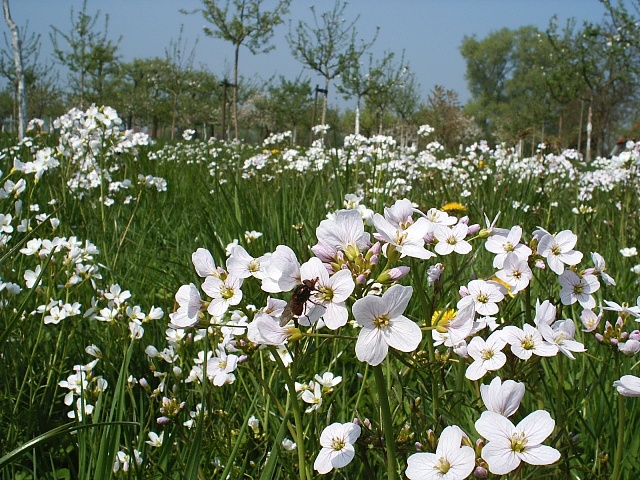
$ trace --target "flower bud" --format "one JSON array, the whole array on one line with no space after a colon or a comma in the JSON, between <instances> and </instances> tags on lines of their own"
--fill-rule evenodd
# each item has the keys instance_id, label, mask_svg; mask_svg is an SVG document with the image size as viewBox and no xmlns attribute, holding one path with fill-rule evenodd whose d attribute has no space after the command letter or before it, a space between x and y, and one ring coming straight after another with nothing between
<instances>
[{"instance_id":1,"label":"flower bud","mask_svg":"<svg viewBox=\"0 0 640 480\"><path fill-rule=\"evenodd\" d=\"M468 236L472 236L479 232L480 230L480 225L478 224L473 224L468 227L467 234Z\"/></svg>"},{"instance_id":2,"label":"flower bud","mask_svg":"<svg viewBox=\"0 0 640 480\"><path fill-rule=\"evenodd\" d=\"M476 467L473 473L474 477L476 478L483 479L488 477L488 473L487 469L481 466L477 466L479 467Z\"/></svg>"}]
</instances>

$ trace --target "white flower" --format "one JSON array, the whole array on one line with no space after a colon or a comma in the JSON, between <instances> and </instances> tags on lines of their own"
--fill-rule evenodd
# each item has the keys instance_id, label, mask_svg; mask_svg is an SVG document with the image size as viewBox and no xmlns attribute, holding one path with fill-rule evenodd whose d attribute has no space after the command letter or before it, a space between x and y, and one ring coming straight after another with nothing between
<instances>
[{"instance_id":1,"label":"white flower","mask_svg":"<svg viewBox=\"0 0 640 480\"><path fill-rule=\"evenodd\" d=\"M472 251L472 246L465 240L468 229L468 225L460 223L452 227L441 225L437 225L433 233L438 242L435 246L434 250L439 255L447 255L453 252L460 254L467 254Z\"/></svg>"},{"instance_id":2,"label":"white flower","mask_svg":"<svg viewBox=\"0 0 640 480\"><path fill-rule=\"evenodd\" d=\"M524 324L523 329L517 327L512 325L504 327L502 336L504 340L511 345L511 350L514 355L523 360L528 360L534 354L538 356L547 357L556 356L559 347L555 344L551 344L544 341L540 332L532 326L528 324Z\"/></svg>"},{"instance_id":3,"label":"white flower","mask_svg":"<svg viewBox=\"0 0 640 480\"><path fill-rule=\"evenodd\" d=\"M290 247L283 245L279 245L271 255L265 271L265 276L262 280L262 290L269 293L275 293L289 291L296 287L300 283L300 264L294 252Z\"/></svg>"},{"instance_id":4,"label":"white flower","mask_svg":"<svg viewBox=\"0 0 640 480\"><path fill-rule=\"evenodd\" d=\"M351 462L355 455L355 450L353 446L360 435L361 429L359 425L352 423L333 423L325 428L322 433L320 439L320 443L323 447L316 458L313 468L321 474L329 473L332 469L344 467Z\"/></svg>"},{"instance_id":5,"label":"white flower","mask_svg":"<svg viewBox=\"0 0 640 480\"><path fill-rule=\"evenodd\" d=\"M243 247L238 245L232 249L231 255L226 262L226 266L229 273L235 277L244 279L252 276L261 280L265 275L265 270L268 263L268 256L262 256L258 258L252 257Z\"/></svg>"},{"instance_id":6,"label":"white flower","mask_svg":"<svg viewBox=\"0 0 640 480\"><path fill-rule=\"evenodd\" d=\"M577 265L582 259L583 255L581 252L573 250L577 242L577 235L573 234L570 230L564 230L554 235L548 234L544 234L540 240L537 249L538 254L547 259L547 263L552 271L559 275L563 273L565 265Z\"/></svg>"},{"instance_id":7,"label":"white flower","mask_svg":"<svg viewBox=\"0 0 640 480\"><path fill-rule=\"evenodd\" d=\"M404 352L414 351L422 340L422 333L417 324L402 315L407 306L412 294L412 287L396 284L388 289L381 297L369 295L356 301L351 309L358 324L363 327L359 334L356 344L356 355L358 359L374 366L380 364L387 355L389 346Z\"/></svg>"},{"instance_id":8,"label":"white flower","mask_svg":"<svg viewBox=\"0 0 640 480\"><path fill-rule=\"evenodd\" d=\"M604 258L600 254L596 252L592 252L591 254L594 265L594 273L600 276L605 285L616 285L615 280L609 275L605 272L606 268L606 264Z\"/></svg>"},{"instance_id":9,"label":"white flower","mask_svg":"<svg viewBox=\"0 0 640 480\"><path fill-rule=\"evenodd\" d=\"M207 377L212 381L215 386L221 386L225 384L229 384L235 382L235 376L232 372L236 369L238 361L238 356L234 354L227 354L223 348L217 348L216 356L208 359L207 364Z\"/></svg>"},{"instance_id":10,"label":"white flower","mask_svg":"<svg viewBox=\"0 0 640 480\"><path fill-rule=\"evenodd\" d=\"M313 389L309 388L304 390L301 395L301 399L306 403L312 405L306 409L305 412L309 413L315 410L319 409L322 404L322 386L318 383L314 383Z\"/></svg>"},{"instance_id":11,"label":"white flower","mask_svg":"<svg viewBox=\"0 0 640 480\"><path fill-rule=\"evenodd\" d=\"M558 345L559 351L571 359L575 359L571 352L584 352L586 350L583 344L574 340L575 330L575 325L571 319L567 319L556 322L551 326L544 323L539 324L538 328L545 340L550 343Z\"/></svg>"},{"instance_id":12,"label":"white flower","mask_svg":"<svg viewBox=\"0 0 640 480\"><path fill-rule=\"evenodd\" d=\"M175 295L175 299L179 306L176 312L169 314L170 320L169 325L173 328L183 329L194 326L198 323L201 309L202 309L202 302L199 291L192 282L190 285L182 285Z\"/></svg>"},{"instance_id":13,"label":"white flower","mask_svg":"<svg viewBox=\"0 0 640 480\"><path fill-rule=\"evenodd\" d=\"M430 228L429 223L425 218L420 218L414 223L412 223L405 229L395 226L380 214L376 213L373 217L373 224L377 231L379 239L383 240L389 244L394 245L396 249L403 257L406 256L423 259L428 259L436 255L424 248L424 238Z\"/></svg>"},{"instance_id":14,"label":"white flower","mask_svg":"<svg viewBox=\"0 0 640 480\"><path fill-rule=\"evenodd\" d=\"M511 380L501 381L500 377L495 377L489 385L481 384L480 391L483 402L487 410L494 412L506 417L513 415L518 409L525 392L525 384Z\"/></svg>"},{"instance_id":15,"label":"white flower","mask_svg":"<svg viewBox=\"0 0 640 480\"><path fill-rule=\"evenodd\" d=\"M601 287L595 275L586 274L581 277L571 270L567 268L558 278L561 288L560 297L563 305L570 305L578 301L583 308L592 309L597 305L592 294Z\"/></svg>"},{"instance_id":16,"label":"white flower","mask_svg":"<svg viewBox=\"0 0 640 480\"><path fill-rule=\"evenodd\" d=\"M357 210L340 210L335 214L335 218L331 220L322 220L316 230L316 235L319 242L323 242L337 249L347 252L366 249L370 244L369 234L364 231L364 222L362 217Z\"/></svg>"},{"instance_id":17,"label":"white flower","mask_svg":"<svg viewBox=\"0 0 640 480\"><path fill-rule=\"evenodd\" d=\"M475 452L471 447L461 444L464 434L458 426L449 426L442 430L435 453L417 453L410 456L407 460L406 476L411 480L462 480L468 477L475 467Z\"/></svg>"},{"instance_id":18,"label":"white flower","mask_svg":"<svg viewBox=\"0 0 640 480\"><path fill-rule=\"evenodd\" d=\"M528 246L519 243L522 236L522 228L519 226L515 226L505 235L499 234L495 234L487 238L485 247L488 251L496 254L493 263L494 268L502 268L505 258L511 253L515 254L520 259L526 262L532 252Z\"/></svg>"},{"instance_id":19,"label":"white flower","mask_svg":"<svg viewBox=\"0 0 640 480\"><path fill-rule=\"evenodd\" d=\"M514 294L526 288L529 284L533 276L533 274L526 260L521 258L515 253L511 252L503 260L502 270L496 271L496 277L509 285L511 294Z\"/></svg>"},{"instance_id":20,"label":"white flower","mask_svg":"<svg viewBox=\"0 0 640 480\"><path fill-rule=\"evenodd\" d=\"M205 278L212 275L218 275L218 271L215 264L214 260L210 252L203 248L198 248L192 255L192 262L195 268L196 272L200 277Z\"/></svg>"},{"instance_id":21,"label":"white flower","mask_svg":"<svg viewBox=\"0 0 640 480\"><path fill-rule=\"evenodd\" d=\"M153 447L158 448L162 446L164 436L164 432L163 432L159 435L152 431L151 430L148 434L149 439L144 443L146 443Z\"/></svg>"},{"instance_id":22,"label":"white flower","mask_svg":"<svg viewBox=\"0 0 640 480\"><path fill-rule=\"evenodd\" d=\"M210 315L216 317L220 317L227 311L230 306L234 306L240 303L243 295L241 288L243 280L230 274L223 280L215 276L208 276L202 284L202 290L212 299L207 309Z\"/></svg>"},{"instance_id":23,"label":"white flower","mask_svg":"<svg viewBox=\"0 0 640 480\"><path fill-rule=\"evenodd\" d=\"M637 251L636 247L632 247L628 248L623 248L619 250L620 254L624 257L631 257L636 256L638 252Z\"/></svg>"},{"instance_id":24,"label":"white flower","mask_svg":"<svg viewBox=\"0 0 640 480\"><path fill-rule=\"evenodd\" d=\"M499 311L497 303L503 300L504 296L499 287L496 283L492 283L482 280L472 280L469 284L467 288L469 294L461 299L457 305L458 309L463 309L472 303L476 312L482 316L490 316L495 314Z\"/></svg>"},{"instance_id":25,"label":"white flower","mask_svg":"<svg viewBox=\"0 0 640 480\"><path fill-rule=\"evenodd\" d=\"M304 325L313 324L318 318L322 317L326 326L330 329L334 330L346 324L348 317L348 313L345 303L355 288L355 283L349 270L339 270L330 277L325 266L319 258L313 257L300 267L300 275L302 280L315 281L315 289L307 304L307 310L304 316L300 318L300 323Z\"/></svg>"},{"instance_id":26,"label":"white flower","mask_svg":"<svg viewBox=\"0 0 640 480\"><path fill-rule=\"evenodd\" d=\"M497 475L504 475L516 469L523 462L535 465L548 465L557 461L560 457L560 452L554 448L541 444L553 431L555 424L549 413L543 410L539 410L530 414L515 426L509 419L497 413L489 411L483 412L480 418L475 424L476 430L489 442L483 447L481 455L488 465L490 472Z\"/></svg>"},{"instance_id":27,"label":"white flower","mask_svg":"<svg viewBox=\"0 0 640 480\"><path fill-rule=\"evenodd\" d=\"M468 366L465 375L468 379L474 381L479 379L489 371L494 371L500 369L506 362L506 356L501 350L506 346L506 342L502 337L502 331L496 331L489 336L486 341L480 337L474 337L469 343L467 347L467 353L475 360L472 364Z\"/></svg>"},{"instance_id":28,"label":"white flower","mask_svg":"<svg viewBox=\"0 0 640 480\"><path fill-rule=\"evenodd\" d=\"M640 378L636 376L630 375L624 375L619 380L615 381L613 385L615 386L619 394L624 396L631 397L640 397Z\"/></svg>"}]
</instances>

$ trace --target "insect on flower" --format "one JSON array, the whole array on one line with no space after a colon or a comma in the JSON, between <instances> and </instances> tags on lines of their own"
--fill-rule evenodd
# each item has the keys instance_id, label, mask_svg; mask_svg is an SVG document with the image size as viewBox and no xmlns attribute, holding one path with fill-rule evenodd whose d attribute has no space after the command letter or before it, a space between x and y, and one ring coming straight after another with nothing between
<instances>
[{"instance_id":1,"label":"insect on flower","mask_svg":"<svg viewBox=\"0 0 640 480\"><path fill-rule=\"evenodd\" d=\"M316 278L311 280L305 279L302 284L298 285L295 289L280 318L280 326L284 327L294 316L298 317L303 314L305 305L310 298L312 294L316 290L315 286L319 279L317 276Z\"/></svg>"}]
</instances>

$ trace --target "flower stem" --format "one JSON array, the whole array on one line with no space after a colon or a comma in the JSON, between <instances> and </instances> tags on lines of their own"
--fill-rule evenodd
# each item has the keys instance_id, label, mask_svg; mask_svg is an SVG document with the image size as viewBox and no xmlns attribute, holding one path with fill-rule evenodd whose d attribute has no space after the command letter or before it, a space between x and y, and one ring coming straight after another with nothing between
<instances>
[{"instance_id":1,"label":"flower stem","mask_svg":"<svg viewBox=\"0 0 640 480\"><path fill-rule=\"evenodd\" d=\"M397 480L397 467L395 437L393 427L393 423L388 396L387 386L381 365L377 365L372 368L375 380L381 412L383 430L383 434L386 446L387 470L387 480Z\"/></svg>"},{"instance_id":2,"label":"flower stem","mask_svg":"<svg viewBox=\"0 0 640 480\"><path fill-rule=\"evenodd\" d=\"M614 459L614 467L612 477L613 480L619 480L621 473L621 464L624 445L625 421L625 404L624 397L618 393L618 427L617 444ZM616 378L620 378L620 360L618 352L615 352L615 364Z\"/></svg>"},{"instance_id":3,"label":"flower stem","mask_svg":"<svg viewBox=\"0 0 640 480\"><path fill-rule=\"evenodd\" d=\"M271 352L277 364L280 371L284 378L288 388L288 394L291 400L291 405L293 409L297 448L299 467L299 476L300 480L306 480L306 455L304 443L304 431L302 417L299 403L296 394L294 381L288 371L274 347L270 347ZM293 362L297 361L296 357Z\"/></svg>"}]
</instances>

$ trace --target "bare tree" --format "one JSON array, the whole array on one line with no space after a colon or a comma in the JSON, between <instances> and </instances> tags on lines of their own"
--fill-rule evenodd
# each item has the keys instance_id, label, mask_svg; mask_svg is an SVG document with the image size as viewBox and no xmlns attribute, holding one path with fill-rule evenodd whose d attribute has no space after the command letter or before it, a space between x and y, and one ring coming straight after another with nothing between
<instances>
[{"instance_id":1,"label":"bare tree","mask_svg":"<svg viewBox=\"0 0 640 480\"><path fill-rule=\"evenodd\" d=\"M200 11L207 22L213 25L215 29L204 28L205 34L224 40L233 44L234 48L233 113L234 130L235 138L238 138L238 69L240 46L246 46L252 54L265 53L276 47L268 44L273 35L274 28L283 22L283 16L288 13L291 0L279 0L275 8L271 11L265 11L261 8L265 0L202 0L203 8L195 11Z\"/></svg>"},{"instance_id":2,"label":"bare tree","mask_svg":"<svg viewBox=\"0 0 640 480\"><path fill-rule=\"evenodd\" d=\"M22 41L20 37L20 33L18 27L11 17L9 6L9 0L3 0L3 10L5 20L11 32L13 55L14 60L15 76L17 83L18 111L18 133L19 139L23 138L26 132L27 116L26 87L25 84L25 77L23 68L22 49Z\"/></svg>"},{"instance_id":3,"label":"bare tree","mask_svg":"<svg viewBox=\"0 0 640 480\"><path fill-rule=\"evenodd\" d=\"M287 37L293 56L307 67L321 75L325 81L324 96L322 116L322 124L326 122L327 100L328 89L330 81L340 75L347 65L351 65L359 63L362 54L371 47L377 36L377 31L372 41L368 43L363 41L357 44L355 25L360 16L351 22L344 22L344 12L347 6L347 2L343 0L336 0L333 9L318 16L313 5L311 8L314 19L314 25L309 25L300 21L297 26L294 34L290 31Z\"/></svg>"}]
</instances>

